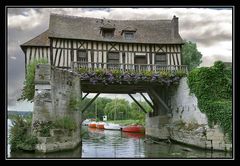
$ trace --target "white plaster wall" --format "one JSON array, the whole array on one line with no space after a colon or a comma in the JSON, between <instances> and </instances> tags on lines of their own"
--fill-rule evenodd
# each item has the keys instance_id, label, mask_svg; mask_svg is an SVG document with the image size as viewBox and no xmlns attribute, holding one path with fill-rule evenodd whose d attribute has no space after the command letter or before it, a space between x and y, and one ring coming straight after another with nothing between
<instances>
[{"instance_id":1,"label":"white plaster wall","mask_svg":"<svg viewBox=\"0 0 240 166\"><path fill-rule=\"evenodd\" d=\"M187 123L192 123L205 124L207 125L208 123L207 116L199 110L198 105L197 107L198 102L196 97L194 94L190 94L190 90L187 83L187 79L186 77L181 79L178 87L176 91L172 97L171 96L172 115L172 122L178 121L181 120Z\"/></svg>"}]
</instances>

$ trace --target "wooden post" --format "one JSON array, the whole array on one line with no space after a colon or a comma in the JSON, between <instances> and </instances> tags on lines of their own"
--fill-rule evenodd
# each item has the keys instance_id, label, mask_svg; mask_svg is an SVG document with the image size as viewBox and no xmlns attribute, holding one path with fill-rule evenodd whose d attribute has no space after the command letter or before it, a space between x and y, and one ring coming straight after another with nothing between
<instances>
[{"instance_id":1,"label":"wooden post","mask_svg":"<svg viewBox=\"0 0 240 166\"><path fill-rule=\"evenodd\" d=\"M128 94L134 101L142 110L145 114L146 113L148 112L139 104L141 103L137 103L139 102L130 94Z\"/></svg>"},{"instance_id":2,"label":"wooden post","mask_svg":"<svg viewBox=\"0 0 240 166\"><path fill-rule=\"evenodd\" d=\"M145 100L154 111L154 107L150 101L148 101L146 97L141 93L140 94Z\"/></svg>"},{"instance_id":3,"label":"wooden post","mask_svg":"<svg viewBox=\"0 0 240 166\"><path fill-rule=\"evenodd\" d=\"M95 102L94 101L100 94L99 92L86 106L82 109L82 113L86 111L86 109L93 103L91 102Z\"/></svg>"}]
</instances>

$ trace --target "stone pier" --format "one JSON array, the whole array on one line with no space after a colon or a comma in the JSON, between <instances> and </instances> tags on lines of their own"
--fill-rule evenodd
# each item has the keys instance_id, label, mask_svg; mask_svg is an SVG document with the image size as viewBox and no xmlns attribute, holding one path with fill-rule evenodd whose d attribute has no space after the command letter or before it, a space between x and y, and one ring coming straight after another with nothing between
<instances>
[{"instance_id":1,"label":"stone pier","mask_svg":"<svg viewBox=\"0 0 240 166\"><path fill-rule=\"evenodd\" d=\"M182 78L177 86L167 89L163 89L159 88L154 90L159 96L157 97L150 93L149 94L156 107L153 113L148 113L146 116L146 135L159 139L170 139L182 143L198 147L207 149L220 150L225 150L230 151L232 148L232 144L228 141L226 136L218 125L215 125L212 129L208 125L208 120L206 115L199 110L196 97L194 94L190 94L190 90L187 83L187 78ZM162 101L170 108L163 107Z\"/></svg>"},{"instance_id":2,"label":"stone pier","mask_svg":"<svg viewBox=\"0 0 240 166\"><path fill-rule=\"evenodd\" d=\"M80 124L82 116L80 111L75 108L70 108L70 101L73 97L77 101L81 100L82 96L80 81L80 78L75 76L74 73L68 71L63 69L53 68L49 65L45 64L40 64L36 66L35 79L35 87L34 106L32 124L32 130L33 134L37 135L39 143L36 146L36 151L47 153L47 152L51 152L64 150L71 149L75 148L81 142L80 133L81 128ZM50 135L46 136L42 136L35 128L36 124L43 123L43 124L52 123L56 120L66 117L70 119L76 124L76 129L72 131L72 130L62 129L58 129L50 128Z\"/></svg>"}]
</instances>

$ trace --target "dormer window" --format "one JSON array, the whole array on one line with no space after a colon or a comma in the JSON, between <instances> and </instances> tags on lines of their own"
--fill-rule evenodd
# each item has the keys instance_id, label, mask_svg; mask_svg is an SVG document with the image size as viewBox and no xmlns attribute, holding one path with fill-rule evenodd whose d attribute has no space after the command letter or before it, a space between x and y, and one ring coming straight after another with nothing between
<instances>
[{"instance_id":1,"label":"dormer window","mask_svg":"<svg viewBox=\"0 0 240 166\"><path fill-rule=\"evenodd\" d=\"M138 30L132 27L127 27L123 29L121 34L123 35L124 39L129 40L133 40L135 35L135 32Z\"/></svg>"},{"instance_id":2,"label":"dormer window","mask_svg":"<svg viewBox=\"0 0 240 166\"><path fill-rule=\"evenodd\" d=\"M106 30L106 29L102 31L102 34L104 38L112 38L114 35L114 31L110 30Z\"/></svg>"},{"instance_id":3,"label":"dormer window","mask_svg":"<svg viewBox=\"0 0 240 166\"><path fill-rule=\"evenodd\" d=\"M115 27L109 23L105 24L101 27L102 36L105 38L112 38L114 35Z\"/></svg>"},{"instance_id":4,"label":"dormer window","mask_svg":"<svg viewBox=\"0 0 240 166\"><path fill-rule=\"evenodd\" d=\"M124 38L127 40L132 40L134 37L134 32L124 32Z\"/></svg>"}]
</instances>

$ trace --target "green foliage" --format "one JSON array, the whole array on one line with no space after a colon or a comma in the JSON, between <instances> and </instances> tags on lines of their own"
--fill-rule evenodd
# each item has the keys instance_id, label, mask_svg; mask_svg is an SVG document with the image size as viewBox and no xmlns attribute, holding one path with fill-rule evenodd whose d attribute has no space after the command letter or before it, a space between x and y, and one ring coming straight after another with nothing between
<instances>
[{"instance_id":1,"label":"green foliage","mask_svg":"<svg viewBox=\"0 0 240 166\"><path fill-rule=\"evenodd\" d=\"M80 73L84 73L88 72L88 69L86 68L79 68L78 71Z\"/></svg>"},{"instance_id":2,"label":"green foliage","mask_svg":"<svg viewBox=\"0 0 240 166\"><path fill-rule=\"evenodd\" d=\"M164 78L170 78L172 74L168 71L160 71L160 76L162 76Z\"/></svg>"},{"instance_id":3,"label":"green foliage","mask_svg":"<svg viewBox=\"0 0 240 166\"><path fill-rule=\"evenodd\" d=\"M188 70L190 71L195 68L201 64L202 60L201 61L202 55L197 49L196 43L194 43L190 41L186 41L182 48L182 64L186 65L188 66Z\"/></svg>"},{"instance_id":4,"label":"green foliage","mask_svg":"<svg viewBox=\"0 0 240 166\"><path fill-rule=\"evenodd\" d=\"M123 99L116 99L114 100L106 98L97 98L95 102L90 105L89 108L85 111L83 115L84 119L89 118L95 118L99 120L102 120L102 116L107 114L108 120L130 120L138 121L139 124L144 124L145 120L145 114L134 102L130 104L127 100ZM140 102L140 104L144 107L147 112L151 112L152 110L150 106L145 102ZM87 98L82 101L82 103L81 107L83 107L91 100Z\"/></svg>"},{"instance_id":5,"label":"green foliage","mask_svg":"<svg viewBox=\"0 0 240 166\"><path fill-rule=\"evenodd\" d=\"M113 70L111 71L114 77L119 77L122 73L122 71L120 70L114 69L116 70Z\"/></svg>"},{"instance_id":6,"label":"green foliage","mask_svg":"<svg viewBox=\"0 0 240 166\"><path fill-rule=\"evenodd\" d=\"M81 100L77 98L72 95L70 97L68 106L69 110L74 111L80 110L77 108L79 108L82 102Z\"/></svg>"},{"instance_id":7,"label":"green foliage","mask_svg":"<svg viewBox=\"0 0 240 166\"><path fill-rule=\"evenodd\" d=\"M179 77L183 77L187 76L187 73L185 71L181 70L177 70L175 74L175 75Z\"/></svg>"},{"instance_id":8,"label":"green foliage","mask_svg":"<svg viewBox=\"0 0 240 166\"><path fill-rule=\"evenodd\" d=\"M37 121L33 124L34 130L40 134L40 136L45 137L50 137L50 130L53 129L67 129L71 131L71 130L75 130L77 127L77 126L73 119L67 116L64 116L64 117L56 119L55 121L41 122Z\"/></svg>"},{"instance_id":9,"label":"green foliage","mask_svg":"<svg viewBox=\"0 0 240 166\"><path fill-rule=\"evenodd\" d=\"M208 67L197 68L193 70L189 73L188 80L189 87L191 92L195 94L198 99L198 103L200 110L206 114L208 118L210 127L215 124L219 124L222 128L224 132L228 134L230 141L232 137L232 80L232 75L229 69L225 69L223 62L214 62L214 66Z\"/></svg>"},{"instance_id":10,"label":"green foliage","mask_svg":"<svg viewBox=\"0 0 240 166\"><path fill-rule=\"evenodd\" d=\"M72 118L68 116L64 116L63 118L60 118L55 121L54 122L53 124L54 128L67 129L71 131L71 130L75 130L77 127L76 123L75 122Z\"/></svg>"},{"instance_id":11,"label":"green foliage","mask_svg":"<svg viewBox=\"0 0 240 166\"><path fill-rule=\"evenodd\" d=\"M33 125L33 129L38 133L41 134L38 136L45 137L49 137L50 135L50 129L53 129L54 128L53 123L52 121L45 122L35 121Z\"/></svg>"},{"instance_id":12,"label":"green foliage","mask_svg":"<svg viewBox=\"0 0 240 166\"><path fill-rule=\"evenodd\" d=\"M30 130L31 126L31 117L24 118L18 115L16 115L11 119L12 121L12 126L10 130L10 133L9 138L11 147L11 151L24 150L31 150L31 151L35 150L35 145L36 145L38 141L36 137L32 135L31 134Z\"/></svg>"},{"instance_id":13,"label":"green foliage","mask_svg":"<svg viewBox=\"0 0 240 166\"><path fill-rule=\"evenodd\" d=\"M154 73L154 72L150 70L151 71L146 71L148 70L144 71L143 70L142 74L147 77L151 77Z\"/></svg>"},{"instance_id":14,"label":"green foliage","mask_svg":"<svg viewBox=\"0 0 240 166\"><path fill-rule=\"evenodd\" d=\"M99 68L95 70L97 76L101 76L99 77L103 76L104 72L104 70L103 69L99 69Z\"/></svg>"},{"instance_id":15,"label":"green foliage","mask_svg":"<svg viewBox=\"0 0 240 166\"><path fill-rule=\"evenodd\" d=\"M34 81L35 77L35 69L37 64L44 64L48 63L48 61L44 59L41 59L37 60L32 61L34 62L29 63L29 65L27 67L27 71L26 78L24 82L24 85L21 96L18 100L18 101L23 100L31 101L32 102L34 97L35 87Z\"/></svg>"},{"instance_id":16,"label":"green foliage","mask_svg":"<svg viewBox=\"0 0 240 166\"><path fill-rule=\"evenodd\" d=\"M111 102L107 103L104 109L104 114L108 116L108 119L117 120L129 118L128 116L128 112L130 109L130 107L128 101L124 99L117 99L113 100Z\"/></svg>"}]
</instances>

